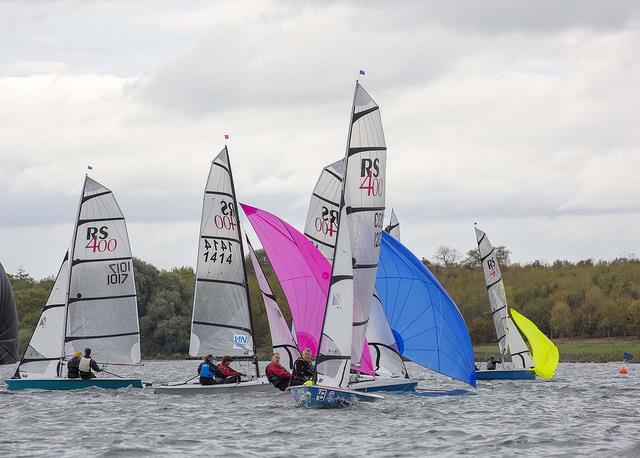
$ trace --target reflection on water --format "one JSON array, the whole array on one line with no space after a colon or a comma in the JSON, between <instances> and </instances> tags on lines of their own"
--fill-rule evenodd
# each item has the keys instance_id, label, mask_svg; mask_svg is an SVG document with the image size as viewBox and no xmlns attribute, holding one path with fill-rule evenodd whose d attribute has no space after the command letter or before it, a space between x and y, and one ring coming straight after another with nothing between
<instances>
[{"instance_id":1,"label":"reflection on water","mask_svg":"<svg viewBox=\"0 0 640 458\"><path fill-rule=\"evenodd\" d=\"M618 364L561 364L554 381L509 381L479 382L477 393L461 384L442 378L412 364L408 368L425 391L417 395L387 395L385 401L337 410L317 411L295 408L289 395L277 392L248 395L190 397L154 395L152 389L111 391L92 389L73 392L0 392L0 456L177 456L186 454L240 456L343 456L347 455L408 456L472 454L497 456L554 454L565 455L605 455L621 451L623 456L639 456L640 444L640 367L632 365L628 377L617 376ZM143 379L156 383L189 379L198 363L191 361L146 362L142 368L107 368L123 375L133 375L136 369ZM0 372L2 378L12 375L15 366L2 366Z\"/></svg>"}]
</instances>

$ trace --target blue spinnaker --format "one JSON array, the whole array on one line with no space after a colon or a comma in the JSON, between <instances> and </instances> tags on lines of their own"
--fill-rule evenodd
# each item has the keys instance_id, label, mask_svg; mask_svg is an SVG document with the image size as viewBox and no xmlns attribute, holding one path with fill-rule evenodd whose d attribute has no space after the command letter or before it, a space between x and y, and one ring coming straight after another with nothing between
<instances>
[{"instance_id":1,"label":"blue spinnaker","mask_svg":"<svg viewBox=\"0 0 640 458\"><path fill-rule=\"evenodd\" d=\"M424 367L467 383L472 386L476 386L474 359L470 336L465 322L457 306L441 285L420 260L403 245L385 232L383 232L376 287L401 355Z\"/></svg>"}]
</instances>

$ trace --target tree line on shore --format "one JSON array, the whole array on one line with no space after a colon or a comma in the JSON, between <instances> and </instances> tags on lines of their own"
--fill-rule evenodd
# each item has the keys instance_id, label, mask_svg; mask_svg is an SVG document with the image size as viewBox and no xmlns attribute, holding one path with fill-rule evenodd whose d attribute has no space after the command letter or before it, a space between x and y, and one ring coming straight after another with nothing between
<instances>
[{"instance_id":1,"label":"tree line on shore","mask_svg":"<svg viewBox=\"0 0 640 458\"><path fill-rule=\"evenodd\" d=\"M504 247L496 247L509 304L529 318L548 336L568 338L640 336L640 261L631 255L608 261L595 261L590 259L574 262L559 260L552 263L537 261L522 265L510 262L510 252ZM159 269L147 262L134 258L134 267L142 342L142 353L145 358L183 356L188 354L191 313L195 280L195 275L192 267L180 267L169 270ZM431 260L423 259L423 263L431 270L457 304L465 319L474 344L490 343L496 340L478 252L474 249L463 255L453 248L440 246ZM24 350L35 327L54 281L53 277L37 280L21 269L10 277L17 303L20 322L20 351ZM251 262L246 262L256 345L261 356L267 355L271 349L268 321ZM258 249L257 254L284 315L289 322L291 317L284 295L263 251Z\"/></svg>"}]
</instances>

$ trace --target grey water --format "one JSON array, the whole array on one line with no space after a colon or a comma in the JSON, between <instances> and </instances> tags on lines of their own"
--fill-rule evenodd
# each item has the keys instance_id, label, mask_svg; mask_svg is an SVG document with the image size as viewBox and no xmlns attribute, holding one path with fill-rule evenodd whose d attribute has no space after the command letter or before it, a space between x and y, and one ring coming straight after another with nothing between
<instances>
[{"instance_id":1,"label":"grey water","mask_svg":"<svg viewBox=\"0 0 640 458\"><path fill-rule=\"evenodd\" d=\"M477 391L412 364L408 368L413 377L420 380L419 387L442 395L432 396L386 394L383 401L335 410L311 410L295 407L290 396L281 392L210 396L177 396L155 395L152 389L99 390L93 389L65 392L26 391L12 392L0 388L0 457L62 456L226 456L435 456L458 455L490 456L535 455L570 456L640 456L640 368L632 365L628 377L617 376L618 364L578 364L562 363L553 381L479 381ZM196 361L148 361L141 367L107 367L122 375L136 375L155 383L185 380L195 373ZM2 366L0 376L4 379L12 374L14 366Z\"/></svg>"}]
</instances>

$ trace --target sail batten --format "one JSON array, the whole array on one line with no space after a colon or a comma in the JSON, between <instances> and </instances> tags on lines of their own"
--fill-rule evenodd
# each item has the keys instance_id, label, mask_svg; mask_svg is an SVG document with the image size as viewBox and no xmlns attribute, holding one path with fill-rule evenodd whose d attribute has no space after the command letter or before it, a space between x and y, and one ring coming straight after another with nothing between
<instances>
[{"instance_id":1,"label":"sail batten","mask_svg":"<svg viewBox=\"0 0 640 458\"><path fill-rule=\"evenodd\" d=\"M362 356L373 294L375 290L376 273L380 249L380 239L383 226L385 206L386 146L379 107L360 84L356 82L350 123L344 160L344 194L345 216L349 223L349 228L352 254L354 261L353 322L363 324L353 326L352 360L359 361ZM340 223L346 220L339 219Z\"/></svg>"},{"instance_id":2,"label":"sail batten","mask_svg":"<svg viewBox=\"0 0 640 458\"><path fill-rule=\"evenodd\" d=\"M137 299L131 250L124 216L111 190L86 175L71 245L66 306L62 358L68 358L76 351L81 351L86 347L92 348L96 360L127 364L140 364L140 337L138 320Z\"/></svg>"},{"instance_id":3,"label":"sail batten","mask_svg":"<svg viewBox=\"0 0 640 458\"><path fill-rule=\"evenodd\" d=\"M189 354L193 357L200 357L210 353L218 356L227 355L237 358L253 359L258 373L255 357L255 342L249 300L246 271L244 263L244 254L237 210L237 202L227 147L225 146L212 162L203 195L203 204L201 222L198 240L198 257L196 267L196 281L191 326L191 333Z\"/></svg>"},{"instance_id":4,"label":"sail batten","mask_svg":"<svg viewBox=\"0 0 640 458\"><path fill-rule=\"evenodd\" d=\"M349 224L346 218L346 210L342 202L340 216L342 223L338 229L336 240L336 248L332 264L330 285L328 293L319 346L318 356L316 360L316 376L319 384L345 388L349 386L353 326L351 322L353 315L353 281L352 259Z\"/></svg>"},{"instance_id":5,"label":"sail batten","mask_svg":"<svg viewBox=\"0 0 640 458\"><path fill-rule=\"evenodd\" d=\"M331 262L333 258L338 222L339 203L344 171L344 163L342 159L323 168L313 191L304 230L305 234L327 258Z\"/></svg>"}]
</instances>

